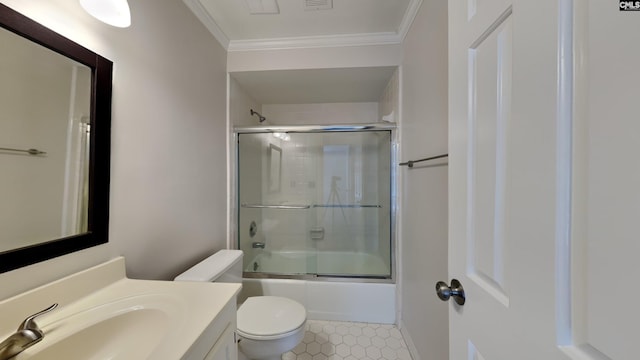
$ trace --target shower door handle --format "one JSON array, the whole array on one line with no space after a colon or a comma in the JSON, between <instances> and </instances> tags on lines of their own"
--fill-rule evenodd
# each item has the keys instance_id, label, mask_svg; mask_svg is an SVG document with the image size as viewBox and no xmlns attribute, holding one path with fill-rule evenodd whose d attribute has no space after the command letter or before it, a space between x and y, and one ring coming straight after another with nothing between
<instances>
[{"instance_id":1,"label":"shower door handle","mask_svg":"<svg viewBox=\"0 0 640 360\"><path fill-rule=\"evenodd\" d=\"M249 208L270 209L286 209L290 210L295 209L308 209L312 206L310 205L276 205L254 204L248 204L245 203L241 204L242 209L243 208Z\"/></svg>"},{"instance_id":2,"label":"shower door handle","mask_svg":"<svg viewBox=\"0 0 640 360\"><path fill-rule=\"evenodd\" d=\"M456 279L451 279L451 286L448 286L444 281L440 281L435 285L437 295L442 301L446 301L453 297L454 301L459 305L464 305L466 299L464 289L461 283Z\"/></svg>"}]
</instances>

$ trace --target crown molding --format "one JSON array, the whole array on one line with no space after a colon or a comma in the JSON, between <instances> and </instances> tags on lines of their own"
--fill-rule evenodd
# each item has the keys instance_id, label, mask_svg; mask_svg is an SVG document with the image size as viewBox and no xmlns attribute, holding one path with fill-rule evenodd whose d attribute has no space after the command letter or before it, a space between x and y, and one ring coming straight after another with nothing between
<instances>
[{"instance_id":1,"label":"crown molding","mask_svg":"<svg viewBox=\"0 0 640 360\"><path fill-rule=\"evenodd\" d=\"M373 45L386 45L401 44L402 40L398 34L394 32L386 32L384 33L347 34L337 35L278 38L253 40L231 40L227 49L229 52L236 51L265 50L273 50L330 47L356 46Z\"/></svg>"},{"instance_id":2,"label":"crown molding","mask_svg":"<svg viewBox=\"0 0 640 360\"><path fill-rule=\"evenodd\" d=\"M400 38L401 42L403 42L422 4L423 0L411 0L406 11L400 26L398 30L398 35Z\"/></svg>"},{"instance_id":3,"label":"crown molding","mask_svg":"<svg viewBox=\"0 0 640 360\"><path fill-rule=\"evenodd\" d=\"M249 40L230 40L210 15L199 0L182 0L187 6L205 26L222 46L228 51L274 50L352 46L379 45L389 45L402 44L418 12L423 0L411 0L406 11L397 33L393 32L353 34L296 37Z\"/></svg>"},{"instance_id":4,"label":"crown molding","mask_svg":"<svg viewBox=\"0 0 640 360\"><path fill-rule=\"evenodd\" d=\"M206 10L202 4L199 0L182 0L187 6L196 16L204 25L211 33L225 50L228 50L230 42L229 38L213 19Z\"/></svg>"}]
</instances>

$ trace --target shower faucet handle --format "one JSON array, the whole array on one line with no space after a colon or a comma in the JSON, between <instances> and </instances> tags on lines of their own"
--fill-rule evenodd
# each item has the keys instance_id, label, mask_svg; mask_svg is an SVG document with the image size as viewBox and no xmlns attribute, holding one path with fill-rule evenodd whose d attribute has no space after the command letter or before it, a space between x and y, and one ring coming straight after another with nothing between
<instances>
[{"instance_id":1,"label":"shower faucet handle","mask_svg":"<svg viewBox=\"0 0 640 360\"><path fill-rule=\"evenodd\" d=\"M252 248L256 248L265 249L266 244L263 242L253 242L252 244Z\"/></svg>"}]
</instances>

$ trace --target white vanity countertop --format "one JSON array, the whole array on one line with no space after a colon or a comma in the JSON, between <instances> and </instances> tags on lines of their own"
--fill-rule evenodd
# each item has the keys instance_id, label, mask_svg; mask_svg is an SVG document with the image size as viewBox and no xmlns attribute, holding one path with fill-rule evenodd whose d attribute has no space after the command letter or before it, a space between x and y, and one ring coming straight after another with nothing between
<instances>
[{"instance_id":1,"label":"white vanity countertop","mask_svg":"<svg viewBox=\"0 0 640 360\"><path fill-rule=\"evenodd\" d=\"M98 343L98 352L109 358L138 360L143 358L175 360L185 355L200 336L230 302L235 306L235 299L240 289L241 284L136 280L125 278L124 259L120 257L105 263L0 302L0 311L3 320L0 324L0 340L10 335L26 317L56 303L60 304L58 308L40 317L36 321L45 334L44 339L17 356L15 360L47 358L41 353L46 353L48 348L52 349L72 345L75 353L82 353L82 347L87 343ZM66 350L62 350L53 353L62 355ZM124 351L130 345L132 352Z\"/></svg>"}]
</instances>

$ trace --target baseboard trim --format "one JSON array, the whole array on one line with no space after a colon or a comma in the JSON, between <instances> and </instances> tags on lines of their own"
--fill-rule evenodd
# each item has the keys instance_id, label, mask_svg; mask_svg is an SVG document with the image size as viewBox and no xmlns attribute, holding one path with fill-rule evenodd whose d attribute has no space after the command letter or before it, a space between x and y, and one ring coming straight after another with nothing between
<instances>
[{"instance_id":1,"label":"baseboard trim","mask_svg":"<svg viewBox=\"0 0 640 360\"><path fill-rule=\"evenodd\" d=\"M399 328L410 353L412 360L422 360L422 359L417 350L411 336L408 331L403 321L401 319Z\"/></svg>"}]
</instances>

